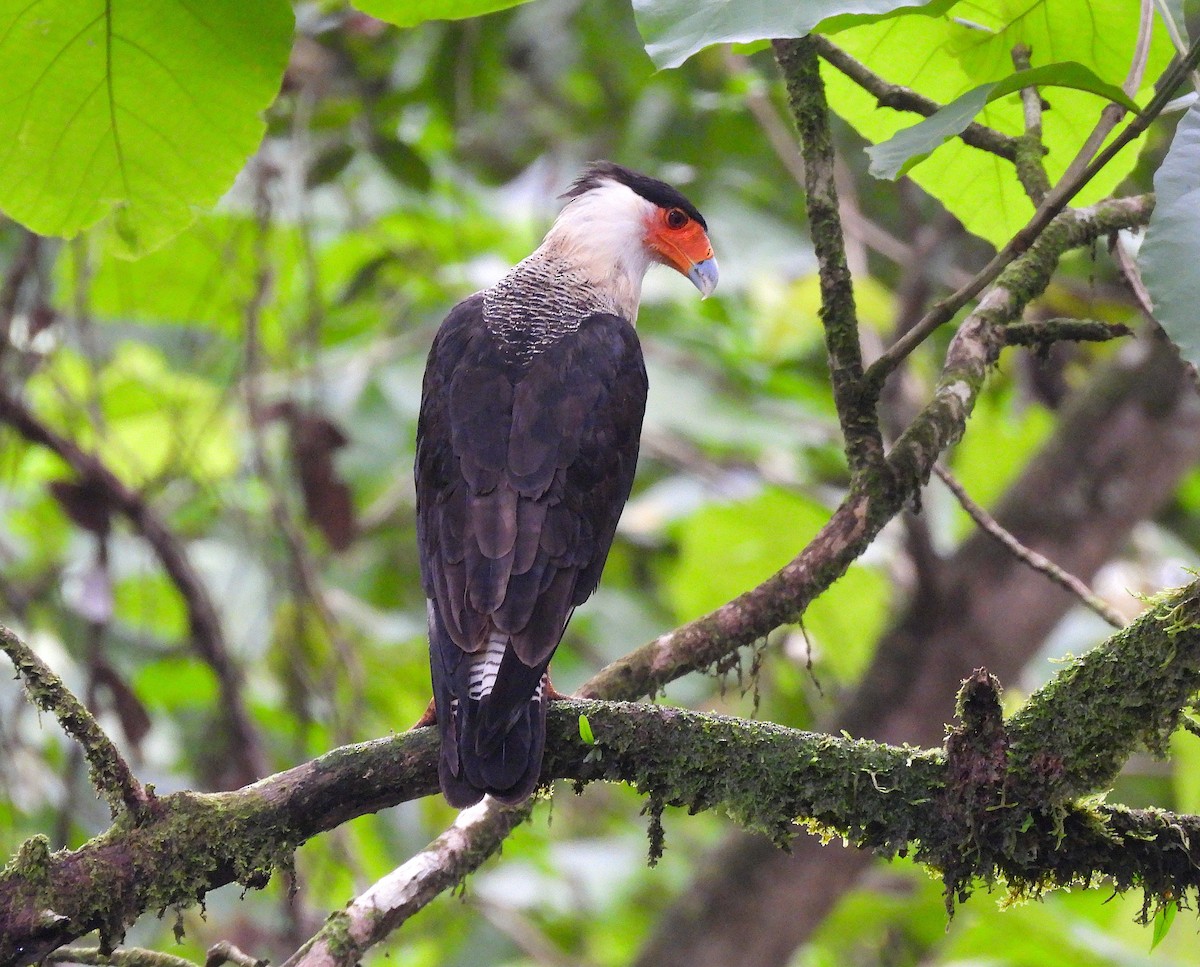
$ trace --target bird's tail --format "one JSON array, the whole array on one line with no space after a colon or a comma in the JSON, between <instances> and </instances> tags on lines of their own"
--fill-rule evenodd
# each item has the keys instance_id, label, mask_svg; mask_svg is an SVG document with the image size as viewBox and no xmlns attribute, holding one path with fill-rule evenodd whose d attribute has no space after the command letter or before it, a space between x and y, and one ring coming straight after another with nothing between
<instances>
[{"instance_id":1,"label":"bird's tail","mask_svg":"<svg viewBox=\"0 0 1200 967\"><path fill-rule=\"evenodd\" d=\"M432 648L431 655L452 656L456 667L448 668L436 658L431 663L436 708L441 738L438 781L449 805L462 809L477 802L487 793L504 804L516 804L526 800L536 787L540 776L546 736L546 702L542 668L525 667L511 650L505 655L490 693L480 698L470 698L466 666L471 658L456 648ZM440 628L431 627L431 634L446 633Z\"/></svg>"}]
</instances>

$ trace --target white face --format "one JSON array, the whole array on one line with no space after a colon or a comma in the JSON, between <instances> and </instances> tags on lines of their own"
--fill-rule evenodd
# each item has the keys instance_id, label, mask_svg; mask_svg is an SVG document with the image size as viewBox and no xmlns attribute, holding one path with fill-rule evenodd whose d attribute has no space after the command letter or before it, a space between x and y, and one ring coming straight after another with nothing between
<instances>
[{"instance_id":1,"label":"white face","mask_svg":"<svg viewBox=\"0 0 1200 967\"><path fill-rule=\"evenodd\" d=\"M610 277L616 272L639 289L645 273L654 260L646 242L648 227L657 211L656 206L623 184L607 179L599 186L571 200L561 212L546 238L546 245L551 246L583 267L594 266L596 278Z\"/></svg>"}]
</instances>

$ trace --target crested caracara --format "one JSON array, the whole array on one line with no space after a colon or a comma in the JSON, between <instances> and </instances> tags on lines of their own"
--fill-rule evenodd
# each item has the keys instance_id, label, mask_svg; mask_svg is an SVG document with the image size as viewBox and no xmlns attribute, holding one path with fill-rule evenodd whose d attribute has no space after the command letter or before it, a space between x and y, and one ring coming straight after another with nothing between
<instances>
[{"instance_id":1,"label":"crested caracara","mask_svg":"<svg viewBox=\"0 0 1200 967\"><path fill-rule=\"evenodd\" d=\"M507 804L523 801L538 783L545 740L546 668L574 609L594 592L634 477L647 391L646 371L634 327L644 275L654 262L684 273L706 297L717 283L717 268L702 215L681 193L665 183L606 161L591 164L565 194L566 204L540 246L492 287L470 296L452 309L434 339L424 377L416 450L417 523L421 574L427 601L434 706L441 737L439 779L447 801L458 808L475 803L486 793Z\"/></svg>"}]
</instances>

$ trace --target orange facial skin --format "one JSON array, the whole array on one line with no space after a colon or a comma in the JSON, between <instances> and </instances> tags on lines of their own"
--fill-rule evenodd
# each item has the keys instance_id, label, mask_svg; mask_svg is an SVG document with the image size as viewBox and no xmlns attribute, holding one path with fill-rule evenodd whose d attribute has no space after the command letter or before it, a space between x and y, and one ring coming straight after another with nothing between
<instances>
[{"instance_id":1,"label":"orange facial skin","mask_svg":"<svg viewBox=\"0 0 1200 967\"><path fill-rule=\"evenodd\" d=\"M713 248L704 228L679 208L657 209L647 222L646 244L662 263L671 266L686 277L695 265L713 258Z\"/></svg>"}]
</instances>

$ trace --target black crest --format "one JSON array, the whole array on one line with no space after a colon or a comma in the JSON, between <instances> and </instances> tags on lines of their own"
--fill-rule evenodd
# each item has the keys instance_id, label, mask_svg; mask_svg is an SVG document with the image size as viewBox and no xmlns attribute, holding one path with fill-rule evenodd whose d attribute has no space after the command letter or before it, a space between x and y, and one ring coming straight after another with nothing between
<instances>
[{"instance_id":1,"label":"black crest","mask_svg":"<svg viewBox=\"0 0 1200 967\"><path fill-rule=\"evenodd\" d=\"M661 208L680 208L707 230L707 226L703 217L693 204L680 192L669 184L609 161L595 161L590 164L562 197L574 198L601 186L606 181L615 181L628 187L636 193Z\"/></svg>"}]
</instances>

